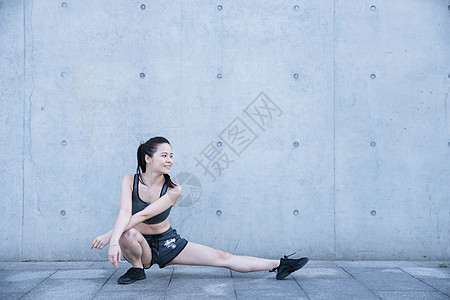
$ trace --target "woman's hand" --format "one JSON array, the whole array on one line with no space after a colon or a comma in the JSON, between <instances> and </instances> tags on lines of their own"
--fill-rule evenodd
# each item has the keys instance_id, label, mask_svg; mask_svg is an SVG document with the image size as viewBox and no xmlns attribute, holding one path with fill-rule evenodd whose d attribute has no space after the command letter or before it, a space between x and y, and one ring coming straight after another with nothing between
<instances>
[{"instance_id":1,"label":"woman's hand","mask_svg":"<svg viewBox=\"0 0 450 300\"><path fill-rule=\"evenodd\" d=\"M117 268L118 268L118 262L121 262L121 251L120 246L117 242L117 244L110 245L108 252L108 258L111 263Z\"/></svg>"},{"instance_id":2,"label":"woman's hand","mask_svg":"<svg viewBox=\"0 0 450 300\"><path fill-rule=\"evenodd\" d=\"M101 250L109 243L111 238L112 230L108 232L95 238L91 245L91 249L96 248Z\"/></svg>"}]
</instances>

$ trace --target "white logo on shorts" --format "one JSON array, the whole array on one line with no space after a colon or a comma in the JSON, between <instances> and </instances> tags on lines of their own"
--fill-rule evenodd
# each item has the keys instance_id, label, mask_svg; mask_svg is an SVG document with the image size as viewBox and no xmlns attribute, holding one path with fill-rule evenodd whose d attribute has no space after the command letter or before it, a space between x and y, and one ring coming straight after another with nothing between
<instances>
[{"instance_id":1,"label":"white logo on shorts","mask_svg":"<svg viewBox=\"0 0 450 300\"><path fill-rule=\"evenodd\" d=\"M176 248L175 239L175 238L167 240L166 240L164 244L164 245L166 248L170 248L174 249Z\"/></svg>"}]
</instances>

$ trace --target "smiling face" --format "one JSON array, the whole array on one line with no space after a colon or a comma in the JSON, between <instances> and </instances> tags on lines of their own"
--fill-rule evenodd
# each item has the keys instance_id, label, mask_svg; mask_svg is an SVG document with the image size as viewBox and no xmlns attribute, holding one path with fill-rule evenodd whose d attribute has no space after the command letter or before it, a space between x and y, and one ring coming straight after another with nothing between
<instances>
[{"instance_id":1,"label":"smiling face","mask_svg":"<svg viewBox=\"0 0 450 300\"><path fill-rule=\"evenodd\" d=\"M159 172L164 174L168 174L173 164L173 155L171 146L166 143L162 143L164 144L159 144L156 151L151 158L147 154L145 157L147 165L147 170L151 170L153 172Z\"/></svg>"}]
</instances>

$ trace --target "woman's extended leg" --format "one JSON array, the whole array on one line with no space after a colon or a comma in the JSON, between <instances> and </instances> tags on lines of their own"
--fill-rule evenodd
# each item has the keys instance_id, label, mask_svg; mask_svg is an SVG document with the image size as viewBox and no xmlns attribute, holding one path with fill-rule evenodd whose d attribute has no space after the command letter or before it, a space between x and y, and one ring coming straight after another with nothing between
<instances>
[{"instance_id":1,"label":"woman's extended leg","mask_svg":"<svg viewBox=\"0 0 450 300\"><path fill-rule=\"evenodd\" d=\"M171 261L168 265L176 264L187 265L210 266L227 268L236 271L241 272L264 271L268 271L278 267L280 263L280 261L247 256L241 256L218 250L202 245L191 242L188 243L181 253Z\"/></svg>"},{"instance_id":2,"label":"woman's extended leg","mask_svg":"<svg viewBox=\"0 0 450 300\"><path fill-rule=\"evenodd\" d=\"M119 241L120 246L123 254L127 260L133 267L138 268L149 268L151 265L152 255L151 250L146 240L140 232L134 228L132 228L127 231L123 233Z\"/></svg>"}]
</instances>

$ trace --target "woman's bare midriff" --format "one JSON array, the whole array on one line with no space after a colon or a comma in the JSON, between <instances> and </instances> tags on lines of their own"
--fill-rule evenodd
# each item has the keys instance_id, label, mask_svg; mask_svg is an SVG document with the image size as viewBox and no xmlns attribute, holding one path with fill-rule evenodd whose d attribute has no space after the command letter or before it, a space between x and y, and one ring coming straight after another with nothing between
<instances>
[{"instance_id":1,"label":"woman's bare midriff","mask_svg":"<svg viewBox=\"0 0 450 300\"><path fill-rule=\"evenodd\" d=\"M167 219L166 220L158 224L149 224L141 223L136 225L135 227L141 234L150 235L161 234L167 231L170 227L170 225Z\"/></svg>"}]
</instances>

